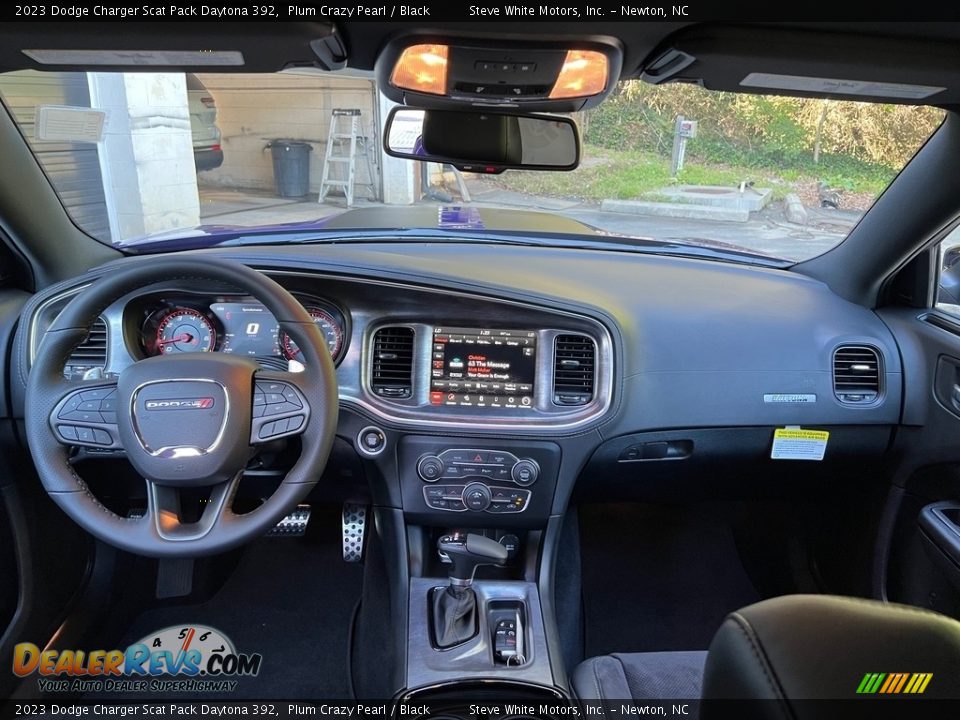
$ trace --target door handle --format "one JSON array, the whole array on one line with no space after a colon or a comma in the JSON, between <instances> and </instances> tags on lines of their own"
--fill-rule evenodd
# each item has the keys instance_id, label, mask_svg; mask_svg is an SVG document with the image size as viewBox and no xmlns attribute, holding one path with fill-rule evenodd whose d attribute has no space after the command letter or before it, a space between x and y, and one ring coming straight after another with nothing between
<instances>
[{"instance_id":1,"label":"door handle","mask_svg":"<svg viewBox=\"0 0 960 720\"><path fill-rule=\"evenodd\" d=\"M960 502L947 501L927 505L920 512L919 523L923 540L929 556L944 573L949 581L960 588Z\"/></svg>"}]
</instances>

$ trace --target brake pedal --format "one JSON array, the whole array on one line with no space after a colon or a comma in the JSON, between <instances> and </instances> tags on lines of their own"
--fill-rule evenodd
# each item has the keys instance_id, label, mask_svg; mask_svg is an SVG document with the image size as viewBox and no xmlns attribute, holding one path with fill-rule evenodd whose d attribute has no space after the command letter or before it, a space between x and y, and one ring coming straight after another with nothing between
<instances>
[{"instance_id":1,"label":"brake pedal","mask_svg":"<svg viewBox=\"0 0 960 720\"><path fill-rule=\"evenodd\" d=\"M282 519L267 533L267 537L299 537L304 535L311 515L311 507L307 504L299 504L295 510Z\"/></svg>"},{"instance_id":2,"label":"brake pedal","mask_svg":"<svg viewBox=\"0 0 960 720\"><path fill-rule=\"evenodd\" d=\"M342 514L342 548L344 562L357 563L362 560L365 536L365 526L368 513L367 506L354 503L344 503Z\"/></svg>"}]
</instances>

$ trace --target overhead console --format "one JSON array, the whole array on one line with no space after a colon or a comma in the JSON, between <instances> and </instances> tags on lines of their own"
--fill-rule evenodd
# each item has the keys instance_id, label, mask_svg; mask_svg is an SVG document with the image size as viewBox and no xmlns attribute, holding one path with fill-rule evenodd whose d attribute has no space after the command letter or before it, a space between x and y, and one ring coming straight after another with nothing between
<instances>
[{"instance_id":1,"label":"overhead console","mask_svg":"<svg viewBox=\"0 0 960 720\"><path fill-rule=\"evenodd\" d=\"M375 69L379 88L388 98L402 105L433 108L451 107L460 109L466 103L476 107L551 112L574 112L595 106L612 90L619 78L623 54L620 42L612 37L598 36L570 39L552 37L518 43L501 38L446 37L432 34L402 34L390 40L378 57Z\"/></svg>"}]
</instances>

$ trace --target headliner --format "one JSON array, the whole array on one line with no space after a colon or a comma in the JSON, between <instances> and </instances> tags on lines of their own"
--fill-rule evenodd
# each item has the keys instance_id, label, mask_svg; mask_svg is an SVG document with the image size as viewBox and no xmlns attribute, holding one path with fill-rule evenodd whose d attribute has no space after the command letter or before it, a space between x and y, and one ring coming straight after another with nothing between
<instances>
[{"instance_id":1,"label":"headliner","mask_svg":"<svg viewBox=\"0 0 960 720\"><path fill-rule=\"evenodd\" d=\"M553 40L603 36L617 38L624 48L623 78L637 77L651 60L669 47L684 51L698 58L676 79L701 83L710 89L743 91L740 82L747 73L755 72L940 86L947 88L925 102L945 106L960 104L960 23L908 22L776 22L729 24L712 23L628 22L500 22L337 22L337 29L347 46L350 69L372 71L379 53L390 38L418 31L453 37L486 37L519 41L546 38ZM265 72L313 65L315 58L309 42L330 33L330 22L246 23L242 22L158 23L43 23L7 23L0 31L0 70L22 69L79 70L76 66L40 66L20 52L28 48L144 49L169 50L184 49L240 50L248 61L243 67L225 68L182 66L182 70ZM884 97L837 96L858 100L898 101Z\"/></svg>"}]
</instances>

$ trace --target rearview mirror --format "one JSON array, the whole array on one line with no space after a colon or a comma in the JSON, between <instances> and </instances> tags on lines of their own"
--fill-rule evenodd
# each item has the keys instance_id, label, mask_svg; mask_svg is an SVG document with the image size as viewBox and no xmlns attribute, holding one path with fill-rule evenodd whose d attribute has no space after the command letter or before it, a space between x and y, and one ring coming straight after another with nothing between
<instances>
[{"instance_id":1,"label":"rearview mirror","mask_svg":"<svg viewBox=\"0 0 960 720\"><path fill-rule=\"evenodd\" d=\"M464 171L483 173L498 173L508 169L526 169L568 171L577 167L580 155L579 137L575 123L569 118L545 115L518 115L479 111L426 110L397 107L390 112L384 132L384 150L393 157L448 164Z\"/></svg>"}]
</instances>

